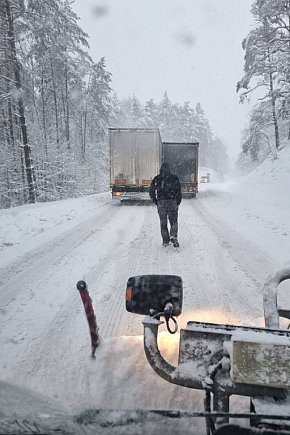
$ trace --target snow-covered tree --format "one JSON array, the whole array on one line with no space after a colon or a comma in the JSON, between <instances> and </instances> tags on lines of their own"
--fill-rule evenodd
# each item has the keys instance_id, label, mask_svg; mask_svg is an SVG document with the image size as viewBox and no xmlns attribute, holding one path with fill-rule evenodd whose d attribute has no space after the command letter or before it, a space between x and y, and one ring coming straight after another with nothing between
<instances>
[{"instance_id":1,"label":"snow-covered tree","mask_svg":"<svg viewBox=\"0 0 290 435\"><path fill-rule=\"evenodd\" d=\"M255 27L243 42L243 46L245 50L245 75L238 84L238 90L244 90L241 96L241 101L245 98L254 90L258 88L264 88L264 92L260 98L263 101L269 101L271 106L269 121L273 126L274 130L275 144L277 150L280 146L281 141L279 129L284 137L284 120L288 119L288 130L287 135L290 140L290 118L289 114L290 94L289 79L290 81L290 4L289 0L282 1L278 0L256 0L251 10L255 20Z\"/></svg>"},{"instance_id":2,"label":"snow-covered tree","mask_svg":"<svg viewBox=\"0 0 290 435\"><path fill-rule=\"evenodd\" d=\"M251 31L248 37L243 42L243 47L245 51L245 74L241 81L237 83L237 90L246 89L241 95L242 103L249 93L258 88L264 87L265 91L264 100L269 100L271 104L272 110L271 114L275 132L276 148L279 148L280 143L277 116L277 103L278 91L275 86L277 79L277 73L278 69L277 60L277 47L275 39L273 37L274 30L268 18L261 15L261 11L254 6L253 12L259 21L259 25L255 29ZM251 82L254 82L253 86L249 87Z\"/></svg>"},{"instance_id":3,"label":"snow-covered tree","mask_svg":"<svg viewBox=\"0 0 290 435\"><path fill-rule=\"evenodd\" d=\"M87 51L88 47L87 36L78 25L76 14L71 10L71 0L48 0L44 2L37 0L0 0L0 64L1 68L0 81L0 158L0 182L1 208L37 199L41 201L67 197L84 193L93 186L90 177L96 178L94 174L100 154L95 148L105 148L104 133L110 123L112 109L110 80L110 73L106 70L104 58L94 64ZM89 146L93 141L95 149L82 172L82 183L78 180L79 165L83 163ZM9 165L1 166L2 162L9 162Z\"/></svg>"},{"instance_id":4,"label":"snow-covered tree","mask_svg":"<svg viewBox=\"0 0 290 435\"><path fill-rule=\"evenodd\" d=\"M36 198L35 187L35 175L30 146L26 121L25 105L23 99L23 79L21 73L22 65L18 53L17 44L16 23L15 25L16 17L21 15L22 11L22 4L14 0L1 0L0 7L1 41L1 75L0 79L1 99L1 110L3 119L2 123L6 134L6 139L7 151L11 153L14 164L20 166L22 175L22 186L23 192L22 196L30 202L35 202ZM7 189L11 190L10 175L6 170ZM21 161L17 161L17 153ZM27 185L25 182L24 174L25 172ZM14 183L17 179L13 177ZM26 184L27 186L27 196L26 193Z\"/></svg>"},{"instance_id":5,"label":"snow-covered tree","mask_svg":"<svg viewBox=\"0 0 290 435\"><path fill-rule=\"evenodd\" d=\"M152 98L145 103L144 109L145 121L147 126L150 127L157 127L158 123L158 111L157 106Z\"/></svg>"},{"instance_id":6,"label":"snow-covered tree","mask_svg":"<svg viewBox=\"0 0 290 435\"><path fill-rule=\"evenodd\" d=\"M171 101L168 96L167 92L165 92L163 98L158 106L158 123L162 138L168 142L176 140L175 135L175 128L177 111L177 107Z\"/></svg>"},{"instance_id":7,"label":"snow-covered tree","mask_svg":"<svg viewBox=\"0 0 290 435\"><path fill-rule=\"evenodd\" d=\"M141 127L145 126L145 122L143 114L143 109L141 103L137 98L135 95L133 95L130 108L129 111L129 122L132 127Z\"/></svg>"},{"instance_id":8,"label":"snow-covered tree","mask_svg":"<svg viewBox=\"0 0 290 435\"><path fill-rule=\"evenodd\" d=\"M195 110L196 114L196 118L195 125L196 136L200 144L200 164L203 166L210 166L211 156L212 155L211 148L213 137L209 122L205 115L204 111L200 103L198 103Z\"/></svg>"}]
</instances>

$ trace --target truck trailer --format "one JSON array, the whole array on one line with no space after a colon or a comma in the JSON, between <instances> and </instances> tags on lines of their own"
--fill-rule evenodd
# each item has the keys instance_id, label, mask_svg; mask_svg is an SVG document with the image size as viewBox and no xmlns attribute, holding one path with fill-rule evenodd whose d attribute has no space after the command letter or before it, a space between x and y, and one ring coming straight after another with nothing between
<instances>
[{"instance_id":1,"label":"truck trailer","mask_svg":"<svg viewBox=\"0 0 290 435\"><path fill-rule=\"evenodd\" d=\"M195 197L198 192L198 165L199 147L199 143L183 143L173 142L175 143L163 142L163 161L169 164L172 172L177 175L180 181L182 190L182 197Z\"/></svg>"},{"instance_id":2,"label":"truck trailer","mask_svg":"<svg viewBox=\"0 0 290 435\"><path fill-rule=\"evenodd\" d=\"M179 177L181 183L182 193L183 197L195 197L198 190L198 159L199 143L177 143L162 142L158 128L109 128L109 135L110 163L110 185L112 192L112 198L116 199L125 200L131 199L134 200L145 199L149 200L149 192L152 179L159 173L161 164L165 162L169 164L171 171Z\"/></svg>"},{"instance_id":3,"label":"truck trailer","mask_svg":"<svg viewBox=\"0 0 290 435\"><path fill-rule=\"evenodd\" d=\"M151 182L155 175L159 173L161 162L162 164L162 142L158 128L109 128L109 135L110 163L110 186L112 190L112 198L116 198L121 200L132 199L149 199L149 191Z\"/></svg>"}]
</instances>

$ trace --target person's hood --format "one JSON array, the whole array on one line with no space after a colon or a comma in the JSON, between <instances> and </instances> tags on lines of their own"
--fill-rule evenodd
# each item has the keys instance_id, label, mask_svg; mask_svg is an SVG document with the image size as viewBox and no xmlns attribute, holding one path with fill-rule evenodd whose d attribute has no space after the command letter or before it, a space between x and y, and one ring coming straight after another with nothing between
<instances>
[{"instance_id":1,"label":"person's hood","mask_svg":"<svg viewBox=\"0 0 290 435\"><path fill-rule=\"evenodd\" d=\"M163 163L161 166L160 171L160 175L164 176L165 175L171 173L169 165L167 163Z\"/></svg>"}]
</instances>

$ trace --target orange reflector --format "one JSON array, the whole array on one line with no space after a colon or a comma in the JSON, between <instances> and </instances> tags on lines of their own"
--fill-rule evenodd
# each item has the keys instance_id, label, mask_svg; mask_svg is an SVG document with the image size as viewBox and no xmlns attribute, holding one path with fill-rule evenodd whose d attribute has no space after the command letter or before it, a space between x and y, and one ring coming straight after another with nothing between
<instances>
[{"instance_id":1,"label":"orange reflector","mask_svg":"<svg viewBox=\"0 0 290 435\"><path fill-rule=\"evenodd\" d=\"M126 290L126 301L131 301L132 297L132 287L127 287Z\"/></svg>"}]
</instances>

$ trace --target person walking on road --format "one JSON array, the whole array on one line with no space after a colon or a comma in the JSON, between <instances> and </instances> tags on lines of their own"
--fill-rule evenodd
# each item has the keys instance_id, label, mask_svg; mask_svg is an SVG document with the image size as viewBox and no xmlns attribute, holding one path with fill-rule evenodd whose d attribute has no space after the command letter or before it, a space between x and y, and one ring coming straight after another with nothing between
<instances>
[{"instance_id":1,"label":"person walking on road","mask_svg":"<svg viewBox=\"0 0 290 435\"><path fill-rule=\"evenodd\" d=\"M178 208L182 200L181 187L179 179L176 175L172 174L169 165L166 163L162 163L160 170L160 174L154 177L151 184L149 193L152 201L156 204L160 220L161 234L164 246L168 246L171 241L174 247L179 247L178 237ZM170 233L168 230L168 219L170 224Z\"/></svg>"}]
</instances>

